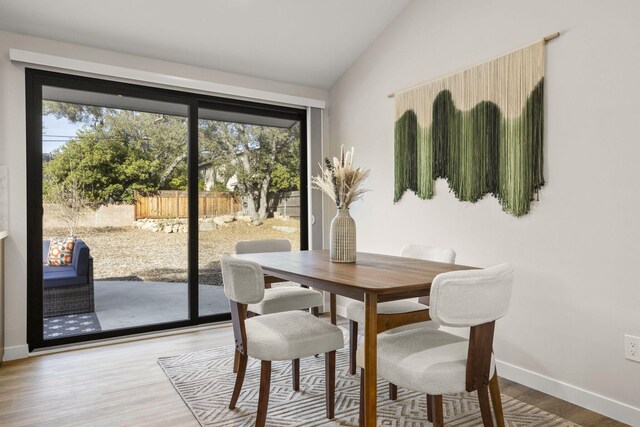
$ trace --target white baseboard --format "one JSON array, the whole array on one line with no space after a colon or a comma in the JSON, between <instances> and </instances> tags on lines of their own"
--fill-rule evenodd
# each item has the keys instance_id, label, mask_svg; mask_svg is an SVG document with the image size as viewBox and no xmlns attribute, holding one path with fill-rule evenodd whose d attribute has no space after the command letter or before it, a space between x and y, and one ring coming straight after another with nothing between
<instances>
[{"instance_id":1,"label":"white baseboard","mask_svg":"<svg viewBox=\"0 0 640 427\"><path fill-rule=\"evenodd\" d=\"M28 345L23 345L9 347L5 347L4 351L4 355L2 361L6 361L22 359L29 357Z\"/></svg>"},{"instance_id":2,"label":"white baseboard","mask_svg":"<svg viewBox=\"0 0 640 427\"><path fill-rule=\"evenodd\" d=\"M497 364L498 372L500 376L528 387L545 393L627 424L634 426L640 426L640 409L632 406L560 381L514 365L497 360Z\"/></svg>"}]
</instances>

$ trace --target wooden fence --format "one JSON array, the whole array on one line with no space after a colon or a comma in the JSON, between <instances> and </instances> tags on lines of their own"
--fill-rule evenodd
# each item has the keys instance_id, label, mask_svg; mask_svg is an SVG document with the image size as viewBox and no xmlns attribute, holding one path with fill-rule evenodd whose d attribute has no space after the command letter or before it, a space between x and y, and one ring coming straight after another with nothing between
<instances>
[{"instance_id":1,"label":"wooden fence","mask_svg":"<svg viewBox=\"0 0 640 427\"><path fill-rule=\"evenodd\" d=\"M179 191L163 190L149 196L143 195L136 193L135 212L135 219L150 218L158 219L161 218L186 218L188 214L188 199L186 191ZM199 217L210 217L230 214L234 214L242 208L241 202L233 196L223 192L210 192L200 191L198 198L198 213Z\"/></svg>"},{"instance_id":2,"label":"wooden fence","mask_svg":"<svg viewBox=\"0 0 640 427\"><path fill-rule=\"evenodd\" d=\"M294 192L285 193L285 197L280 200L277 206L276 211L284 216L299 218L301 213L300 204L300 191L292 191Z\"/></svg>"}]
</instances>

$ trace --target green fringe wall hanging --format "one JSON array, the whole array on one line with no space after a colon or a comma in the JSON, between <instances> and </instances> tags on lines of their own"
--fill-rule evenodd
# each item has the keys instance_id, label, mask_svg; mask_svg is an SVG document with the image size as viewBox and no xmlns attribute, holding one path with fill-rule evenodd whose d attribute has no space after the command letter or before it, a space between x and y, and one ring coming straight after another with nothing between
<instances>
[{"instance_id":1,"label":"green fringe wall hanging","mask_svg":"<svg viewBox=\"0 0 640 427\"><path fill-rule=\"evenodd\" d=\"M545 44L544 40L482 64L396 94L395 153L395 187L394 202L398 202L407 190L412 190L419 198L430 199L434 196L435 179L442 178L447 181L450 189L460 201L476 202L489 193L498 199L503 210L519 217L529 212L531 201L544 184L543 169L544 64Z\"/></svg>"}]
</instances>

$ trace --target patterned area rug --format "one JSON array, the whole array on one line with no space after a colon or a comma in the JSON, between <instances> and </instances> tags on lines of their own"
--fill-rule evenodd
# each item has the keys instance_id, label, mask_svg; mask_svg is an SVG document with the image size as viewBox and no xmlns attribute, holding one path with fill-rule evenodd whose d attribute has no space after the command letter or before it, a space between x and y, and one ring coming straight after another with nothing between
<instances>
[{"instance_id":1,"label":"patterned area rug","mask_svg":"<svg viewBox=\"0 0 640 427\"><path fill-rule=\"evenodd\" d=\"M45 318L43 322L43 333L44 339L50 339L74 336L91 333L101 332L102 328L95 312L87 313Z\"/></svg>"},{"instance_id":2,"label":"patterned area rug","mask_svg":"<svg viewBox=\"0 0 640 427\"><path fill-rule=\"evenodd\" d=\"M232 369L233 363L233 345L172 357L160 358L158 362L184 401L202 426L254 426L257 408L260 362L250 358L241 395L236 410L229 410L228 405L235 379ZM267 426L357 426L359 409L359 375L351 376L348 372L347 348L338 351L336 365L336 418L332 421L325 419L324 374L324 357L301 359L300 392L291 391L291 362L273 362L272 367L271 389L267 419ZM425 395L399 388L397 401L390 401L387 397L387 382L378 381L378 426L411 427L431 426L427 420ZM503 395L505 421L508 426L529 427L537 426L572 427L577 425L525 403ZM445 425L460 427L483 426L476 394L463 393L444 397Z\"/></svg>"}]
</instances>

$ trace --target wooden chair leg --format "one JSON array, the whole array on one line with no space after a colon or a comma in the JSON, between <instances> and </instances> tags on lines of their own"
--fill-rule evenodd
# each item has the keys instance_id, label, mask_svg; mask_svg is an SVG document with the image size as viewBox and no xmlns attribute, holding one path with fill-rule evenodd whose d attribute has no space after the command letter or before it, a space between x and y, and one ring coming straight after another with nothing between
<instances>
[{"instance_id":1,"label":"wooden chair leg","mask_svg":"<svg viewBox=\"0 0 640 427\"><path fill-rule=\"evenodd\" d=\"M295 391L299 391L300 387L300 359L293 359L292 362L292 376L293 390Z\"/></svg>"},{"instance_id":2,"label":"wooden chair leg","mask_svg":"<svg viewBox=\"0 0 640 427\"><path fill-rule=\"evenodd\" d=\"M311 314L316 317L319 317L319 307L311 307L310 310ZM317 358L319 355L317 354L313 356Z\"/></svg>"},{"instance_id":3,"label":"wooden chair leg","mask_svg":"<svg viewBox=\"0 0 640 427\"><path fill-rule=\"evenodd\" d=\"M488 391L488 387L486 386L480 388L477 390L480 407L484 427L494 427L491 411Z\"/></svg>"},{"instance_id":4,"label":"wooden chair leg","mask_svg":"<svg viewBox=\"0 0 640 427\"><path fill-rule=\"evenodd\" d=\"M333 419L335 415L335 375L336 355L336 351L332 351L325 354L325 381L326 403L326 415L328 419Z\"/></svg>"},{"instance_id":5,"label":"wooden chair leg","mask_svg":"<svg viewBox=\"0 0 640 427\"><path fill-rule=\"evenodd\" d=\"M364 398L365 400L364 391L364 369L360 368L360 385L359 408L359 425L360 427L364 426Z\"/></svg>"},{"instance_id":6,"label":"wooden chair leg","mask_svg":"<svg viewBox=\"0 0 640 427\"><path fill-rule=\"evenodd\" d=\"M238 371L240 356L240 352L236 349L234 352L234 356L233 373L237 373Z\"/></svg>"},{"instance_id":7,"label":"wooden chair leg","mask_svg":"<svg viewBox=\"0 0 640 427\"><path fill-rule=\"evenodd\" d=\"M256 420L256 427L264 427L266 422L266 417L268 408L271 374L271 361L261 361L261 372L260 379L259 396Z\"/></svg>"},{"instance_id":8,"label":"wooden chair leg","mask_svg":"<svg viewBox=\"0 0 640 427\"><path fill-rule=\"evenodd\" d=\"M428 394L426 395L427 405L427 415L428 421L433 423L433 405L432 396Z\"/></svg>"},{"instance_id":9,"label":"wooden chair leg","mask_svg":"<svg viewBox=\"0 0 640 427\"><path fill-rule=\"evenodd\" d=\"M235 409L237 401L239 397L242 387L244 380L248 358L248 356L237 352L235 353L238 354L238 369L234 388L229 406L229 409Z\"/></svg>"},{"instance_id":10,"label":"wooden chair leg","mask_svg":"<svg viewBox=\"0 0 640 427\"><path fill-rule=\"evenodd\" d=\"M391 383L389 383L389 399L394 401L397 400L397 387L395 384Z\"/></svg>"},{"instance_id":11,"label":"wooden chair leg","mask_svg":"<svg viewBox=\"0 0 640 427\"><path fill-rule=\"evenodd\" d=\"M356 374L356 359L358 336L358 323L352 320L349 320L349 372L352 376Z\"/></svg>"},{"instance_id":12,"label":"wooden chair leg","mask_svg":"<svg viewBox=\"0 0 640 427\"><path fill-rule=\"evenodd\" d=\"M496 372L490 381L489 386L489 390L496 422L497 427L505 427L505 423L504 418L503 409L499 384L499 380L498 376Z\"/></svg>"},{"instance_id":13,"label":"wooden chair leg","mask_svg":"<svg viewBox=\"0 0 640 427\"><path fill-rule=\"evenodd\" d=\"M433 409L433 427L444 427L444 419L443 408L442 395L435 395L431 397Z\"/></svg>"}]
</instances>

